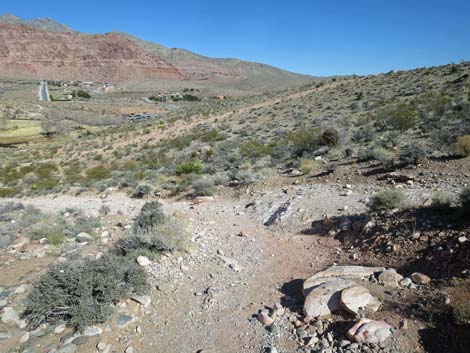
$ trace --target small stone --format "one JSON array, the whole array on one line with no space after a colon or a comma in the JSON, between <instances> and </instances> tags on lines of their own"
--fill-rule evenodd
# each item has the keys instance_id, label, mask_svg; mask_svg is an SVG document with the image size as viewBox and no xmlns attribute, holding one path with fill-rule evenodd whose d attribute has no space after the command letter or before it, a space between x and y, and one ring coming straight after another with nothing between
<instances>
[{"instance_id":1,"label":"small stone","mask_svg":"<svg viewBox=\"0 0 470 353\"><path fill-rule=\"evenodd\" d=\"M85 336L97 336L101 335L103 331L104 330L97 326L88 326L84 329L83 334Z\"/></svg>"},{"instance_id":2,"label":"small stone","mask_svg":"<svg viewBox=\"0 0 470 353\"><path fill-rule=\"evenodd\" d=\"M149 266L151 263L151 261L147 258L149 257L143 256L138 256L136 261L140 266L145 267Z\"/></svg>"},{"instance_id":3,"label":"small stone","mask_svg":"<svg viewBox=\"0 0 470 353\"><path fill-rule=\"evenodd\" d=\"M412 280L409 278L407 277L400 280L399 284L404 287L408 287L412 285Z\"/></svg>"},{"instance_id":4,"label":"small stone","mask_svg":"<svg viewBox=\"0 0 470 353\"><path fill-rule=\"evenodd\" d=\"M30 333L28 332L27 332L20 338L19 342L20 340L20 343L24 343L28 341L30 337Z\"/></svg>"},{"instance_id":5,"label":"small stone","mask_svg":"<svg viewBox=\"0 0 470 353\"><path fill-rule=\"evenodd\" d=\"M71 343L68 343L64 345L58 348L59 349L55 352L58 353L74 353L77 351L77 347L76 345Z\"/></svg>"},{"instance_id":6,"label":"small stone","mask_svg":"<svg viewBox=\"0 0 470 353\"><path fill-rule=\"evenodd\" d=\"M0 341L5 340L9 338L10 338L10 334L7 332L0 332Z\"/></svg>"},{"instance_id":7,"label":"small stone","mask_svg":"<svg viewBox=\"0 0 470 353\"><path fill-rule=\"evenodd\" d=\"M431 278L428 276L424 274L417 272L416 272L411 275L411 277L412 281L417 284L427 284L431 282Z\"/></svg>"},{"instance_id":8,"label":"small stone","mask_svg":"<svg viewBox=\"0 0 470 353\"><path fill-rule=\"evenodd\" d=\"M385 269L387 270L381 272L378 277L378 279L379 283L387 287L391 287L393 288L398 287L398 282L404 277L399 274L393 269Z\"/></svg>"},{"instance_id":9,"label":"small stone","mask_svg":"<svg viewBox=\"0 0 470 353\"><path fill-rule=\"evenodd\" d=\"M80 243L89 243L93 241L93 237L90 235L84 232L80 232L76 237L75 240Z\"/></svg>"},{"instance_id":10,"label":"small stone","mask_svg":"<svg viewBox=\"0 0 470 353\"><path fill-rule=\"evenodd\" d=\"M134 351L134 350L132 346L128 346L125 350L124 352L127 353L133 353Z\"/></svg>"},{"instance_id":11,"label":"small stone","mask_svg":"<svg viewBox=\"0 0 470 353\"><path fill-rule=\"evenodd\" d=\"M65 324L61 324L57 326L56 326L54 330L54 333L59 334L65 331L66 327L66 325Z\"/></svg>"},{"instance_id":12,"label":"small stone","mask_svg":"<svg viewBox=\"0 0 470 353\"><path fill-rule=\"evenodd\" d=\"M24 285L22 285L18 287L15 290L15 294L21 294L26 292L26 286Z\"/></svg>"},{"instance_id":13,"label":"small stone","mask_svg":"<svg viewBox=\"0 0 470 353\"><path fill-rule=\"evenodd\" d=\"M260 322L265 326L269 326L273 324L274 320L269 316L267 311L265 310L261 310L263 311L260 311L257 317Z\"/></svg>"},{"instance_id":14,"label":"small stone","mask_svg":"<svg viewBox=\"0 0 470 353\"><path fill-rule=\"evenodd\" d=\"M79 336L75 338L71 343L77 345L77 346L87 344L89 337L85 336Z\"/></svg>"},{"instance_id":15,"label":"small stone","mask_svg":"<svg viewBox=\"0 0 470 353\"><path fill-rule=\"evenodd\" d=\"M2 322L8 324L16 324L20 321L20 317L18 313L14 308L10 307L5 307L3 310L2 318Z\"/></svg>"},{"instance_id":16,"label":"small stone","mask_svg":"<svg viewBox=\"0 0 470 353\"><path fill-rule=\"evenodd\" d=\"M99 342L96 347L99 351L102 351L106 349L107 345L107 344L103 342Z\"/></svg>"},{"instance_id":17,"label":"small stone","mask_svg":"<svg viewBox=\"0 0 470 353\"><path fill-rule=\"evenodd\" d=\"M460 236L458 239L458 242L461 243L465 243L468 239L464 236Z\"/></svg>"},{"instance_id":18,"label":"small stone","mask_svg":"<svg viewBox=\"0 0 470 353\"><path fill-rule=\"evenodd\" d=\"M116 319L116 323L119 328L123 328L129 325L135 319L132 317L133 316L120 314Z\"/></svg>"},{"instance_id":19,"label":"small stone","mask_svg":"<svg viewBox=\"0 0 470 353\"><path fill-rule=\"evenodd\" d=\"M151 300L149 296L136 295L132 295L131 298L134 301L145 307L147 307L151 304Z\"/></svg>"}]
</instances>

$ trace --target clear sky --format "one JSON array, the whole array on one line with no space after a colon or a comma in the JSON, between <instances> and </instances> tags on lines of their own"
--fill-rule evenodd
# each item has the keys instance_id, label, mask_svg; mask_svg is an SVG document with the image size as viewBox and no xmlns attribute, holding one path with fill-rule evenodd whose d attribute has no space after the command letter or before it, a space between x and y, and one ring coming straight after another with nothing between
<instances>
[{"instance_id":1,"label":"clear sky","mask_svg":"<svg viewBox=\"0 0 470 353\"><path fill-rule=\"evenodd\" d=\"M0 0L0 13L11 13L24 18L50 17L77 30L92 33L104 33L119 30L170 47L184 48L200 54L215 57L233 57L266 63L296 72L322 76L345 74L363 74L444 64L464 60L470 60L470 0L292 0L288 1L268 0L238 0L232 1L186 0Z\"/></svg>"}]
</instances>

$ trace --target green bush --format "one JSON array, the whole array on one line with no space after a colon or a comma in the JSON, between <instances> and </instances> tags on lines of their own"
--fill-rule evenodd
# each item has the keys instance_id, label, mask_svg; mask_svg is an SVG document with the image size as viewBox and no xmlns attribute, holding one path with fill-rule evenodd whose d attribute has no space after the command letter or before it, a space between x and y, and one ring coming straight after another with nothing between
<instances>
[{"instance_id":1,"label":"green bush","mask_svg":"<svg viewBox=\"0 0 470 353\"><path fill-rule=\"evenodd\" d=\"M394 128L399 130L403 132L408 130L414 127L417 123L419 119L419 114L417 110L413 107L406 104L400 104L394 109L388 113L388 121L390 125Z\"/></svg>"},{"instance_id":2,"label":"green bush","mask_svg":"<svg viewBox=\"0 0 470 353\"><path fill-rule=\"evenodd\" d=\"M192 160L181 164L176 167L175 172L176 175L190 174L192 173L196 174L200 174L202 171L202 167L201 163L197 160Z\"/></svg>"},{"instance_id":3,"label":"green bush","mask_svg":"<svg viewBox=\"0 0 470 353\"><path fill-rule=\"evenodd\" d=\"M193 181L192 186L193 190L195 191L192 193L196 196L209 196L213 195L214 191L214 184L213 180L205 177L203 178L199 178Z\"/></svg>"},{"instance_id":4,"label":"green bush","mask_svg":"<svg viewBox=\"0 0 470 353\"><path fill-rule=\"evenodd\" d=\"M459 154L465 157L469 157L470 155L470 135L465 135L457 138L456 147L457 150Z\"/></svg>"},{"instance_id":5,"label":"green bush","mask_svg":"<svg viewBox=\"0 0 470 353\"><path fill-rule=\"evenodd\" d=\"M0 188L0 198L3 198L12 197L20 193L21 192L20 188L14 187L2 187L4 188Z\"/></svg>"},{"instance_id":6,"label":"green bush","mask_svg":"<svg viewBox=\"0 0 470 353\"><path fill-rule=\"evenodd\" d=\"M115 256L104 256L99 259L82 259L51 265L47 272L43 274L33 286L26 300L25 316L29 321L32 328L36 328L43 323L49 322L53 323L63 319L68 324L78 328L97 323L103 323L109 317L113 310L112 305L134 293L143 294L147 287L146 273L136 264Z\"/></svg>"},{"instance_id":7,"label":"green bush","mask_svg":"<svg viewBox=\"0 0 470 353\"><path fill-rule=\"evenodd\" d=\"M377 161L387 170L393 169L395 165L396 161L396 157L395 153L391 151L379 146L380 147L373 147L370 151L370 156L372 159Z\"/></svg>"},{"instance_id":8,"label":"green bush","mask_svg":"<svg viewBox=\"0 0 470 353\"><path fill-rule=\"evenodd\" d=\"M337 130L333 128L332 128L325 130L322 135L322 138L325 144L329 146L335 146L338 144L339 140L339 134Z\"/></svg>"},{"instance_id":9,"label":"green bush","mask_svg":"<svg viewBox=\"0 0 470 353\"><path fill-rule=\"evenodd\" d=\"M370 209L375 212L386 211L401 207L407 196L402 191L398 190L390 189L392 190L384 190L379 192L373 196L369 205Z\"/></svg>"},{"instance_id":10,"label":"green bush","mask_svg":"<svg viewBox=\"0 0 470 353\"><path fill-rule=\"evenodd\" d=\"M88 169L87 171L86 169L86 175L87 179L95 181L104 179L108 178L111 174L111 171L104 166L100 165Z\"/></svg>"},{"instance_id":11,"label":"green bush","mask_svg":"<svg viewBox=\"0 0 470 353\"><path fill-rule=\"evenodd\" d=\"M143 229L145 230L150 229L156 226L164 221L165 217L162 209L162 205L157 201L153 201L145 203L137 217L135 218L133 226L134 229Z\"/></svg>"},{"instance_id":12,"label":"green bush","mask_svg":"<svg viewBox=\"0 0 470 353\"><path fill-rule=\"evenodd\" d=\"M302 156L303 153L312 153L318 149L323 143L322 135L318 129L306 129L308 130L299 131L288 134L288 139L291 143L294 149L294 153L298 156Z\"/></svg>"},{"instance_id":13,"label":"green bush","mask_svg":"<svg viewBox=\"0 0 470 353\"><path fill-rule=\"evenodd\" d=\"M444 194L440 192L437 192L432 195L432 199L431 207L436 210L441 211L449 210L451 208L452 204L452 198L448 195Z\"/></svg>"},{"instance_id":14,"label":"green bush","mask_svg":"<svg viewBox=\"0 0 470 353\"><path fill-rule=\"evenodd\" d=\"M409 145L403 146L400 150L399 159L402 165L416 165L423 161L426 157L426 152L423 147L417 144L411 144Z\"/></svg>"},{"instance_id":15,"label":"green bush","mask_svg":"<svg viewBox=\"0 0 470 353\"><path fill-rule=\"evenodd\" d=\"M72 96L81 98L90 99L91 97L91 96L87 91L79 90L78 91L74 91L72 94Z\"/></svg>"},{"instance_id":16,"label":"green bush","mask_svg":"<svg viewBox=\"0 0 470 353\"><path fill-rule=\"evenodd\" d=\"M300 171L305 175L307 175L314 171L317 167L317 163L313 160L309 159L301 159L299 166Z\"/></svg>"},{"instance_id":17,"label":"green bush","mask_svg":"<svg viewBox=\"0 0 470 353\"><path fill-rule=\"evenodd\" d=\"M245 157L252 158L259 158L266 155L270 155L272 152L272 146L270 145L266 145L258 141L251 141L241 145L239 149L240 149L240 154Z\"/></svg>"},{"instance_id":18,"label":"green bush","mask_svg":"<svg viewBox=\"0 0 470 353\"><path fill-rule=\"evenodd\" d=\"M131 197L134 198L141 199L151 193L152 189L149 185L141 184L142 185L138 185L136 189L132 192Z\"/></svg>"},{"instance_id":19,"label":"green bush","mask_svg":"<svg viewBox=\"0 0 470 353\"><path fill-rule=\"evenodd\" d=\"M123 254L127 256L137 251L149 251L152 253L158 253L164 251L187 250L188 244L188 235L180 221L174 217L165 217L162 221L152 226L146 227L133 227L130 232L118 242L118 247Z\"/></svg>"}]
</instances>

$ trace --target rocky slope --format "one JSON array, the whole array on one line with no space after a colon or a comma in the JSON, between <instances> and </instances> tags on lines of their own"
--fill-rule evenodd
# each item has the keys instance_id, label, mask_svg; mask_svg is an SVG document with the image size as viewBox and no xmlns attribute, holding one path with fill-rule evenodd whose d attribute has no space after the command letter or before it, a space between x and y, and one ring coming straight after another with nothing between
<instances>
[{"instance_id":1,"label":"rocky slope","mask_svg":"<svg viewBox=\"0 0 470 353\"><path fill-rule=\"evenodd\" d=\"M11 15L0 16L0 77L18 79L81 80L120 82L151 80L210 81L225 82L229 85L242 86L249 88L286 87L311 81L311 77L295 74L266 65L233 59L214 59L201 56L182 49L170 49L153 43L145 42L123 33L113 33L94 35L75 32L50 20L39 20L25 21Z\"/></svg>"}]
</instances>

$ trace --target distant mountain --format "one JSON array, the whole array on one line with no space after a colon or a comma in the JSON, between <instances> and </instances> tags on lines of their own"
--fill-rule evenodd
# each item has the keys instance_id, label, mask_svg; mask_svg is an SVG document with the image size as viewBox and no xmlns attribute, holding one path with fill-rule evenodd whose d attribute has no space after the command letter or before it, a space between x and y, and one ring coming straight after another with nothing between
<instances>
[{"instance_id":1,"label":"distant mountain","mask_svg":"<svg viewBox=\"0 0 470 353\"><path fill-rule=\"evenodd\" d=\"M54 20L47 18L42 18L30 20L25 20L21 18L11 14L7 14L3 15L0 15L0 23L11 24L20 24L25 25L47 31L62 32L74 32L69 27L54 21Z\"/></svg>"},{"instance_id":2,"label":"distant mountain","mask_svg":"<svg viewBox=\"0 0 470 353\"><path fill-rule=\"evenodd\" d=\"M76 32L50 19L24 20L13 15L2 15L0 19L0 78L98 81L115 82L163 81L184 82L203 82L250 90L264 90L285 88L311 82L313 77L293 73L263 64L233 59L219 59L204 57L183 49L172 49L153 43L144 41L127 34L118 32L94 35Z\"/></svg>"}]
</instances>

